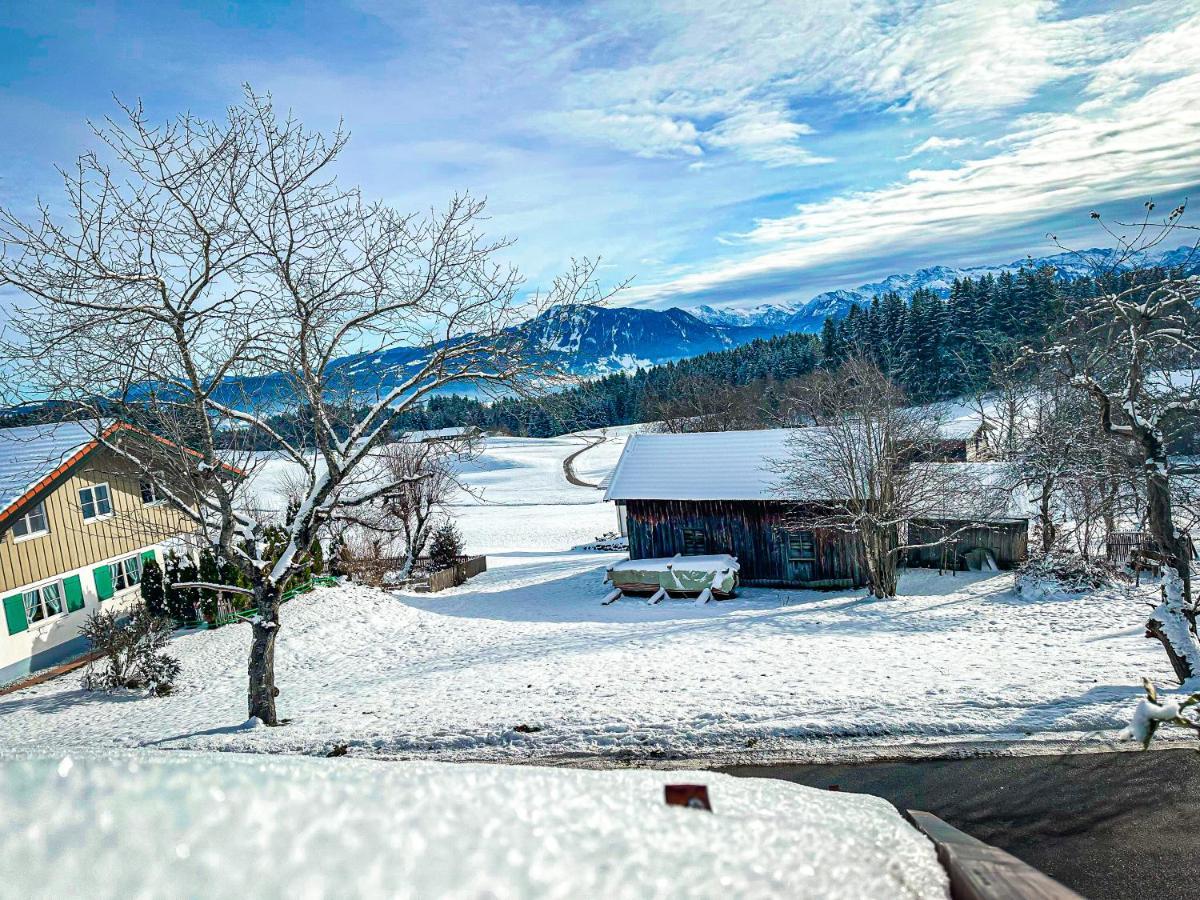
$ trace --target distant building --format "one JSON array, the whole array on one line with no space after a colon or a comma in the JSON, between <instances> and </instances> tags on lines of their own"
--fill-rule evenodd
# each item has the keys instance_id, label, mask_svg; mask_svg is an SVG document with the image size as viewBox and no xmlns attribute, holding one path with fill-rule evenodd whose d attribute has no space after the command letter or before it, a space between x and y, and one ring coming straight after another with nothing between
<instances>
[{"instance_id":1,"label":"distant building","mask_svg":"<svg viewBox=\"0 0 1200 900\"><path fill-rule=\"evenodd\" d=\"M797 428L681 434L631 434L618 463L608 479L605 498L615 503L629 541L631 559L722 553L734 554L741 564L741 582L750 585L830 588L863 586L867 580L859 536L840 529L803 529L791 525L804 501L783 496L776 464L794 457ZM919 529L935 530L941 540L954 536L946 555L913 554L910 563L964 568L971 562L970 551L982 547L1002 568L1024 557L1028 521L1003 502L1000 471L989 463L989 479L980 480L979 464L956 462L922 462L915 465L960 467L965 496L987 487L998 495L980 506L983 511L962 522L963 509L948 499L946 508L913 523ZM838 500L813 497L809 502Z\"/></svg>"},{"instance_id":2,"label":"distant building","mask_svg":"<svg viewBox=\"0 0 1200 900\"><path fill-rule=\"evenodd\" d=\"M96 424L68 423L0 429L0 683L7 682L74 656L88 648L78 629L90 613L101 607L123 608L137 596L144 561L158 557L163 543L194 531L194 525L160 498L153 483L139 479L133 466L96 438ZM112 423L101 432L108 441L122 441L128 427Z\"/></svg>"}]
</instances>

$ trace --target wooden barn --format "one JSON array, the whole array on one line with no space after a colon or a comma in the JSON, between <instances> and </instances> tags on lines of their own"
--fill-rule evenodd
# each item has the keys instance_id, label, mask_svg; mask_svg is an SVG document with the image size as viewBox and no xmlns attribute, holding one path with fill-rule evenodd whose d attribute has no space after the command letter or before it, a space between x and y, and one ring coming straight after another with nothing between
<instances>
[{"instance_id":1,"label":"wooden barn","mask_svg":"<svg viewBox=\"0 0 1200 900\"><path fill-rule=\"evenodd\" d=\"M796 504L781 499L773 463L790 457L789 441L795 430L761 430L682 434L639 434L631 436L609 483L605 498L619 505L629 540L631 558L728 553L739 558L742 584L766 586L799 586L815 588L856 587L866 583L857 536L840 531L789 529L787 521Z\"/></svg>"},{"instance_id":2,"label":"wooden barn","mask_svg":"<svg viewBox=\"0 0 1200 900\"><path fill-rule=\"evenodd\" d=\"M858 536L837 529L798 529L788 524L796 519L797 501L782 497L777 463L793 458L799 428L683 434L638 434L631 436L607 484L606 499L615 502L628 539L631 559L727 553L739 558L742 584L818 588L858 587L867 584ZM915 464L940 467L939 480L960 485L941 503L907 524L907 544L930 543L952 537L945 545L909 551L908 565L961 569L973 565L981 556L970 551L981 547L1001 569L1017 564L1026 555L1028 521L1015 504L1005 469L995 463L931 462Z\"/></svg>"}]
</instances>

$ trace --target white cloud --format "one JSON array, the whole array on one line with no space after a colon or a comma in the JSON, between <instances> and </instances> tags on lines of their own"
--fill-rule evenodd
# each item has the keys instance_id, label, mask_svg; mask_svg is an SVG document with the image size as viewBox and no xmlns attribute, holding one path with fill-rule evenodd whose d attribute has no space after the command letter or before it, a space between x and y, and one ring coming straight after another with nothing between
<instances>
[{"instance_id":1,"label":"white cloud","mask_svg":"<svg viewBox=\"0 0 1200 900\"><path fill-rule=\"evenodd\" d=\"M660 298L714 289L772 273L796 270L868 253L897 252L951 239L960 243L1014 224L1033 222L1060 211L1122 199L1154 197L1174 203L1174 193L1200 181L1200 162L1193 149L1200 144L1200 61L1194 61L1190 74L1157 84L1133 98L1107 106L1101 114L1089 102L1070 113L1029 115L1020 120L1018 131L994 154L953 167L918 169L896 184L877 190L846 193L824 201L801 204L788 216L758 220L752 230L740 236L745 245L773 249L660 284L637 288L632 299Z\"/></svg>"},{"instance_id":2,"label":"white cloud","mask_svg":"<svg viewBox=\"0 0 1200 900\"><path fill-rule=\"evenodd\" d=\"M694 124L701 147L774 166L824 161L801 140L812 133L810 126L792 112L798 102L819 102L849 110L885 107L902 114L920 112L943 116L984 116L1022 104L1044 87L1082 72L1090 60L1103 57L1108 44L1105 32L1117 15L1062 17L1055 0L869 0L799 4L767 1L731 4L724 0L666 0L652 5L640 0L612 0L596 7L588 20L592 41L604 46L638 36L634 48L613 62L576 71L563 83L564 110L547 120L640 155L663 155L663 138L658 129L611 127L625 116ZM687 135L680 135L679 152L696 152Z\"/></svg>"},{"instance_id":3,"label":"white cloud","mask_svg":"<svg viewBox=\"0 0 1200 900\"><path fill-rule=\"evenodd\" d=\"M929 152L940 152L968 145L973 142L967 138L944 138L937 136L932 136L915 147L908 153L896 159L905 160Z\"/></svg>"}]
</instances>

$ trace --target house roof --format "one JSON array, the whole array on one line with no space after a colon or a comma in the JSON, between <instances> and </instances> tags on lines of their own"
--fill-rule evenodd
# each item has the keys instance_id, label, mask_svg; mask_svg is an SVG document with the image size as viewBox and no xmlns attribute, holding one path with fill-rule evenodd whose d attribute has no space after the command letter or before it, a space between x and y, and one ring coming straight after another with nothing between
<instances>
[{"instance_id":1,"label":"house roof","mask_svg":"<svg viewBox=\"0 0 1200 900\"><path fill-rule=\"evenodd\" d=\"M98 444L97 433L110 433L116 426L93 421L81 422L65 422L0 429L0 518L4 517L10 510L38 493L61 473L74 464Z\"/></svg>"},{"instance_id":2,"label":"house roof","mask_svg":"<svg viewBox=\"0 0 1200 900\"><path fill-rule=\"evenodd\" d=\"M101 444L101 440L120 430L136 431L165 444L172 444L166 439L152 435L125 423L87 420L76 422L62 422L0 429L0 522L30 502ZM223 468L237 475L245 474L233 465L222 464Z\"/></svg>"},{"instance_id":3,"label":"house roof","mask_svg":"<svg viewBox=\"0 0 1200 900\"><path fill-rule=\"evenodd\" d=\"M782 500L781 475L773 468L776 461L790 460L795 454L794 440L802 440L803 433L816 429L774 429L768 430L709 432L683 434L634 434L629 437L605 494L605 500L655 499L663 500Z\"/></svg>"},{"instance_id":4,"label":"house roof","mask_svg":"<svg viewBox=\"0 0 1200 900\"><path fill-rule=\"evenodd\" d=\"M1022 482L1020 474L1012 464L1003 462L932 462L915 464L913 468L928 470L946 489L940 492L920 518L931 518L957 520L1014 521L1031 518L1034 513L1032 500Z\"/></svg>"}]
</instances>

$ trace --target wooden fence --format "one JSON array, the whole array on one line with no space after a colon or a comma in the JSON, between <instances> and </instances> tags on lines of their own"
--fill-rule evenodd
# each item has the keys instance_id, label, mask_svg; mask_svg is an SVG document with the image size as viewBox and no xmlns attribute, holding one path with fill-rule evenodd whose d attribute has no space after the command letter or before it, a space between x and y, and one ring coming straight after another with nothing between
<instances>
[{"instance_id":1,"label":"wooden fence","mask_svg":"<svg viewBox=\"0 0 1200 900\"><path fill-rule=\"evenodd\" d=\"M1156 543L1148 533L1142 532L1112 532L1106 537L1105 546L1107 559L1117 565L1125 565L1129 563L1131 555L1134 551L1151 550L1157 550Z\"/></svg>"},{"instance_id":2,"label":"wooden fence","mask_svg":"<svg viewBox=\"0 0 1200 900\"><path fill-rule=\"evenodd\" d=\"M474 557L460 556L454 566L435 571L430 571L428 577L428 592L436 592L462 584L469 579L487 570L486 556L478 556Z\"/></svg>"}]
</instances>

